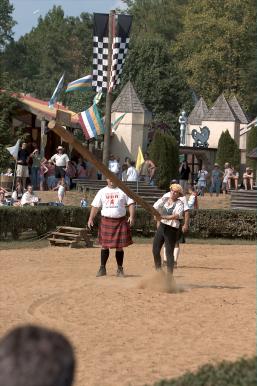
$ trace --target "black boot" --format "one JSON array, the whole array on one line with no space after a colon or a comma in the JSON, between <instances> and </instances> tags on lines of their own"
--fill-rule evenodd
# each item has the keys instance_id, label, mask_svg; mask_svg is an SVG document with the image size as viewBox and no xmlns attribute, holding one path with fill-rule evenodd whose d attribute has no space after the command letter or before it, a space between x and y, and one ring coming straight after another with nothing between
<instances>
[{"instance_id":1,"label":"black boot","mask_svg":"<svg viewBox=\"0 0 257 386\"><path fill-rule=\"evenodd\" d=\"M106 267L102 265L101 265L96 275L96 277L98 277L105 276L106 274Z\"/></svg>"}]
</instances>

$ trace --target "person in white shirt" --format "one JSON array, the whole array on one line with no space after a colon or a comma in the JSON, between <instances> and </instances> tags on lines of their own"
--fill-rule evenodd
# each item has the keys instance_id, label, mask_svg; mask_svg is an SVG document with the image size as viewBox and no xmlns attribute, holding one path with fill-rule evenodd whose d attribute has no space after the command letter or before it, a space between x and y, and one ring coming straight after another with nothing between
<instances>
[{"instance_id":1,"label":"person in white shirt","mask_svg":"<svg viewBox=\"0 0 257 386\"><path fill-rule=\"evenodd\" d=\"M68 166L69 159L68 155L64 153L64 149L62 146L58 146L56 154L52 156L50 160L55 164L55 178L60 179L61 179L61 182L64 182L66 172L65 171L65 170Z\"/></svg>"},{"instance_id":2,"label":"person in white shirt","mask_svg":"<svg viewBox=\"0 0 257 386\"><path fill-rule=\"evenodd\" d=\"M34 195L33 189L31 185L28 185L27 187L27 191L22 195L21 202L21 206L27 206L25 205L33 206L38 203L39 199L35 194Z\"/></svg>"},{"instance_id":3,"label":"person in white shirt","mask_svg":"<svg viewBox=\"0 0 257 386\"><path fill-rule=\"evenodd\" d=\"M115 186L111 180L107 178L107 186L99 190L91 204L91 210L88 222L89 230L94 224L94 219L100 207L101 209L101 220L99 226L99 242L101 246L101 264L96 276L98 277L106 275L106 265L109 255L109 248L116 248L117 276L124 276L123 268L124 248L132 244L132 241L130 227L134 223L135 211L134 201L125 194L122 190ZM129 214L129 218L126 217L126 206L128 206Z\"/></svg>"},{"instance_id":4,"label":"person in white shirt","mask_svg":"<svg viewBox=\"0 0 257 386\"><path fill-rule=\"evenodd\" d=\"M66 190L66 186L65 182L61 182L52 190L57 190L58 200L60 204L63 204L63 201Z\"/></svg>"},{"instance_id":5,"label":"person in white shirt","mask_svg":"<svg viewBox=\"0 0 257 386\"><path fill-rule=\"evenodd\" d=\"M135 167L135 162L129 160L128 162L127 177L127 181L131 181L135 182L138 181L138 173Z\"/></svg>"},{"instance_id":6,"label":"person in white shirt","mask_svg":"<svg viewBox=\"0 0 257 386\"><path fill-rule=\"evenodd\" d=\"M108 169L113 173L119 178L120 172L120 167L119 163L112 154L111 156L110 154L109 160Z\"/></svg>"},{"instance_id":7,"label":"person in white shirt","mask_svg":"<svg viewBox=\"0 0 257 386\"><path fill-rule=\"evenodd\" d=\"M203 196L207 185L207 179L208 173L204 166L203 166L201 170L198 171L198 183L197 183L200 195Z\"/></svg>"},{"instance_id":8,"label":"person in white shirt","mask_svg":"<svg viewBox=\"0 0 257 386\"><path fill-rule=\"evenodd\" d=\"M160 252L163 245L165 244L167 260L167 272L172 274L174 265L174 250L180 225L180 220L183 219L184 208L183 204L179 198L183 195L183 191L182 187L178 184L172 184L170 187L170 196L161 198L155 202L154 207L161 215L161 220L157 229L153 242L153 253L155 265L156 270L161 270L161 256Z\"/></svg>"}]
</instances>

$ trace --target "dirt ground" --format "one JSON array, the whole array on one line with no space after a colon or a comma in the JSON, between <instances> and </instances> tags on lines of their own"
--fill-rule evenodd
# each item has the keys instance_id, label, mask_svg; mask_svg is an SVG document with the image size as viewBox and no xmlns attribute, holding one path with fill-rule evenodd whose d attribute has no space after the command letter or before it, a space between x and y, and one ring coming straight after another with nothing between
<instances>
[{"instance_id":1,"label":"dirt ground","mask_svg":"<svg viewBox=\"0 0 257 386\"><path fill-rule=\"evenodd\" d=\"M224 359L233 361L242 356L251 356L255 354L255 261L256 247L252 245L225 245L183 244L179 267L175 272L176 293L161 292L169 287L161 275L157 276L154 271L150 244L138 244L127 248L125 262L126 278L117 278L115 274L116 268L113 253L108 264L108 277L96 278L95 274L98 267L99 248L77 249L51 247L39 249L1 250L0 315L0 336L17 324L36 323L60 330L70 338L76 350L77 366L75 386L140 386L153 383L163 378L172 378L181 375L188 370L194 371L201 365L208 363L215 363Z\"/></svg>"}]
</instances>

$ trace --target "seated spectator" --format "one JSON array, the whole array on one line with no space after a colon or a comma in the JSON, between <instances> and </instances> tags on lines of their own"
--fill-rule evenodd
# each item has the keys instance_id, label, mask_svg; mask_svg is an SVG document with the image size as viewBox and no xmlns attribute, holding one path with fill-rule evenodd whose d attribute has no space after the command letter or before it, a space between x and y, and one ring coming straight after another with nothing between
<instances>
[{"instance_id":1,"label":"seated spectator","mask_svg":"<svg viewBox=\"0 0 257 386\"><path fill-rule=\"evenodd\" d=\"M85 163L79 163L77 166L77 178L85 179L87 178L87 174L86 167Z\"/></svg>"},{"instance_id":2,"label":"seated spectator","mask_svg":"<svg viewBox=\"0 0 257 386\"><path fill-rule=\"evenodd\" d=\"M24 193L23 188L20 182L17 182L16 185L15 190L13 192L11 197L12 203L15 203L20 202L21 198L22 198L23 194Z\"/></svg>"},{"instance_id":3,"label":"seated spectator","mask_svg":"<svg viewBox=\"0 0 257 386\"><path fill-rule=\"evenodd\" d=\"M0 188L0 193L3 192L4 194L8 194L8 192L5 188L1 187Z\"/></svg>"},{"instance_id":4,"label":"seated spectator","mask_svg":"<svg viewBox=\"0 0 257 386\"><path fill-rule=\"evenodd\" d=\"M8 168L6 172L5 174L4 172L4 176L7 176L12 177L13 176L12 169L10 168Z\"/></svg>"},{"instance_id":5,"label":"seated spectator","mask_svg":"<svg viewBox=\"0 0 257 386\"><path fill-rule=\"evenodd\" d=\"M127 181L135 182L138 181L138 173L135 167L135 162L129 160L128 162L127 177Z\"/></svg>"},{"instance_id":6,"label":"seated spectator","mask_svg":"<svg viewBox=\"0 0 257 386\"><path fill-rule=\"evenodd\" d=\"M7 206L8 204L6 199L5 198L5 194L2 192L0 192L0 206Z\"/></svg>"},{"instance_id":7,"label":"seated spectator","mask_svg":"<svg viewBox=\"0 0 257 386\"><path fill-rule=\"evenodd\" d=\"M245 190L248 190L248 186L250 186L250 190L253 190L253 169L249 168L251 167L246 167L246 170L244 174L243 175L243 182Z\"/></svg>"},{"instance_id":8,"label":"seated spectator","mask_svg":"<svg viewBox=\"0 0 257 386\"><path fill-rule=\"evenodd\" d=\"M51 190L56 186L57 180L55 176L55 166L53 161L49 160L46 166L48 170L46 174L47 182L47 186L49 190Z\"/></svg>"},{"instance_id":9,"label":"seated spectator","mask_svg":"<svg viewBox=\"0 0 257 386\"><path fill-rule=\"evenodd\" d=\"M23 195L21 199L21 206L34 206L39 202L39 198L34 194L33 189L31 185L28 185L27 188L27 190Z\"/></svg>"},{"instance_id":10,"label":"seated spectator","mask_svg":"<svg viewBox=\"0 0 257 386\"><path fill-rule=\"evenodd\" d=\"M234 181L235 189L236 190L238 190L238 185L239 173L235 171L234 167L232 165L230 169L228 172L228 189L231 190L231 183L232 179Z\"/></svg>"},{"instance_id":11,"label":"seated spectator","mask_svg":"<svg viewBox=\"0 0 257 386\"><path fill-rule=\"evenodd\" d=\"M86 188L86 193L85 191L83 199L80 201L80 207L85 208L89 206L88 199L88 194L89 190L90 189Z\"/></svg>"},{"instance_id":12,"label":"seated spectator","mask_svg":"<svg viewBox=\"0 0 257 386\"><path fill-rule=\"evenodd\" d=\"M70 342L60 333L52 330L36 326L28 325L15 328L5 335L0 341L0 386L71 386L73 381L75 365L74 352Z\"/></svg>"}]
</instances>

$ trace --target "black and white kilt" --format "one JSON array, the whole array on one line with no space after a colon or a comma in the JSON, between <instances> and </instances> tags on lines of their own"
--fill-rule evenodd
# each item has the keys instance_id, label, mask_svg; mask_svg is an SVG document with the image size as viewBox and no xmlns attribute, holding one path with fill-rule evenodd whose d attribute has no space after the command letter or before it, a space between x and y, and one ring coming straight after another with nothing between
<instances>
[{"instance_id":1,"label":"black and white kilt","mask_svg":"<svg viewBox=\"0 0 257 386\"><path fill-rule=\"evenodd\" d=\"M101 219L99 229L99 242L103 249L115 248L120 249L129 245L133 244L131 233L130 226L125 216L120 218L111 218L102 216Z\"/></svg>"}]
</instances>

